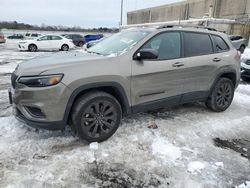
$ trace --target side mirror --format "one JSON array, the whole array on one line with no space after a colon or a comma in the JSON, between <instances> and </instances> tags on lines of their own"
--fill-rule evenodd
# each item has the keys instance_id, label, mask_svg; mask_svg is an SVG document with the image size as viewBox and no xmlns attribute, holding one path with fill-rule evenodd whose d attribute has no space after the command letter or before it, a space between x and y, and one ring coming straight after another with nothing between
<instances>
[{"instance_id":1,"label":"side mirror","mask_svg":"<svg viewBox=\"0 0 250 188\"><path fill-rule=\"evenodd\" d=\"M135 54L133 59L136 60L140 60L138 61L143 60L157 59L158 57L158 52L156 50L152 49L143 49L141 50Z\"/></svg>"}]
</instances>

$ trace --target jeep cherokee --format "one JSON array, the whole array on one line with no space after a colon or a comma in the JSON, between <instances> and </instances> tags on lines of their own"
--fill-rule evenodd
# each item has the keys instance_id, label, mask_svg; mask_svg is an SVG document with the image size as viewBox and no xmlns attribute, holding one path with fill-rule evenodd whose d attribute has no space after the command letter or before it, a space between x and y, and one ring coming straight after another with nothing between
<instances>
[{"instance_id":1,"label":"jeep cherokee","mask_svg":"<svg viewBox=\"0 0 250 188\"><path fill-rule=\"evenodd\" d=\"M10 100L13 104L14 111L17 118L30 126L53 130L62 129L69 124L79 137L89 142L100 142L105 140L115 133L123 115L197 101L205 102L208 108L216 112L225 111L230 105L240 78L240 56L226 35L222 33L205 29L188 27L167 27L156 28L140 28L128 29L114 35L102 41L90 48L85 53L79 52L56 53L52 55L36 58L19 64L11 76L12 87L9 91Z\"/></svg>"}]
</instances>

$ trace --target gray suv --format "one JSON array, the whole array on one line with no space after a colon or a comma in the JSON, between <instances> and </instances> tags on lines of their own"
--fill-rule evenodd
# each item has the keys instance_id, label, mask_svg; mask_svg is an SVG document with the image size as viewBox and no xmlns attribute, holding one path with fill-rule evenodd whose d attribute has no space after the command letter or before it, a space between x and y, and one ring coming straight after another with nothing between
<instances>
[{"instance_id":1,"label":"gray suv","mask_svg":"<svg viewBox=\"0 0 250 188\"><path fill-rule=\"evenodd\" d=\"M240 55L225 34L205 29L184 27L168 27L152 28L128 29L114 35L102 41L90 48L85 53L79 52L56 53L52 55L36 58L19 64L11 77L12 87L9 91L10 102L13 103L14 112L17 118L30 126L53 130L64 129L66 125L70 125L73 131L81 138L89 142L100 142L105 140L115 133L124 115L186 103L197 101L205 102L208 108L216 112L225 111L230 105L240 78Z\"/></svg>"}]
</instances>

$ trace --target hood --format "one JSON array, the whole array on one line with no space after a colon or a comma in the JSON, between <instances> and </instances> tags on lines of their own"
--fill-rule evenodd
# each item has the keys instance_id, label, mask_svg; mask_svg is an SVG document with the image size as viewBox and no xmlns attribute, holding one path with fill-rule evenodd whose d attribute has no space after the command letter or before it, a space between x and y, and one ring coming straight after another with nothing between
<instances>
[{"instance_id":1,"label":"hood","mask_svg":"<svg viewBox=\"0 0 250 188\"><path fill-rule=\"evenodd\" d=\"M92 61L100 59L104 59L109 58L104 56L82 52L75 51L73 52L59 52L51 54L47 54L43 56L37 57L28 61L20 63L14 72L18 75L38 75L46 71L51 69L60 68L66 66L71 66L76 64L89 63Z\"/></svg>"}]
</instances>

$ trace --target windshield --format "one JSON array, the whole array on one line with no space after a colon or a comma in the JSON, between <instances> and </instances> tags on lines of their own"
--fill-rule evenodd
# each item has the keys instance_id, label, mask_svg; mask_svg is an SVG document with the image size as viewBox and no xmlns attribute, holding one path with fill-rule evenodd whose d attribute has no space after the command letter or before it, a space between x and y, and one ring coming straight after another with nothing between
<instances>
[{"instance_id":1,"label":"windshield","mask_svg":"<svg viewBox=\"0 0 250 188\"><path fill-rule=\"evenodd\" d=\"M94 53L106 56L118 56L126 52L131 49L134 45L150 33L149 31L125 31L116 34L102 41L101 41L92 47L88 49L88 52L93 53Z\"/></svg>"}]
</instances>

